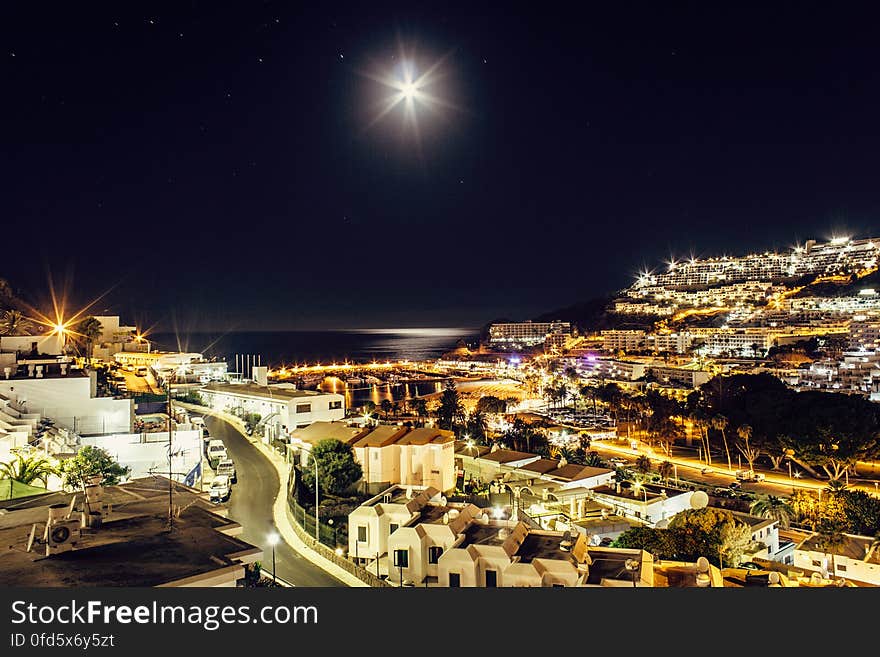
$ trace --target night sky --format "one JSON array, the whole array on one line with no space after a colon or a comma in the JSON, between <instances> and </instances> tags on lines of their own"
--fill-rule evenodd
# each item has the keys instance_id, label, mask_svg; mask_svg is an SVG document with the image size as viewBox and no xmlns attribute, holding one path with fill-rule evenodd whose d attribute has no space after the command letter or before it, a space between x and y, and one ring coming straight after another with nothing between
<instances>
[{"instance_id":1,"label":"night sky","mask_svg":"<svg viewBox=\"0 0 880 657\"><path fill-rule=\"evenodd\" d=\"M167 2L8 2L0 8L3 257L0 274L32 302L47 300L47 272L81 304L112 288L92 310L122 313L124 321L188 329L473 326L501 317L523 319L629 285L633 272L674 255L707 255L788 246L798 240L842 234L880 234L877 157L880 152L880 48L874 17L851 10L823 14L792 2L771 8L650 3L531 3L521 10L498 3L316 3L303 9L287 2ZM419 139L400 104L375 124L375 104L390 92L370 76L399 68L402 54L412 58L419 73L439 61L429 90L443 105L414 102Z\"/></svg>"}]
</instances>

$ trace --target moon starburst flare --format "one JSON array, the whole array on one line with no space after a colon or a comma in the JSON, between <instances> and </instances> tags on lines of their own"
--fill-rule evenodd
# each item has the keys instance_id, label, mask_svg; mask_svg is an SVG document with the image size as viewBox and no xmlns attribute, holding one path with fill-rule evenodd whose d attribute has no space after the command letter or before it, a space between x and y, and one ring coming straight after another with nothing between
<instances>
[{"instance_id":1,"label":"moon starburst flare","mask_svg":"<svg viewBox=\"0 0 880 657\"><path fill-rule=\"evenodd\" d=\"M398 110L402 112L404 129L413 133L418 142L421 138L419 115L426 113L439 116L444 110L459 110L457 106L442 97L441 83L446 74L443 67L450 53L426 65L420 63L419 59L412 50L408 51L401 46L394 58L395 64L389 68L375 65L369 70L361 72L363 76L380 84L385 93L372 105L373 112L366 127L371 128L390 114Z\"/></svg>"}]
</instances>

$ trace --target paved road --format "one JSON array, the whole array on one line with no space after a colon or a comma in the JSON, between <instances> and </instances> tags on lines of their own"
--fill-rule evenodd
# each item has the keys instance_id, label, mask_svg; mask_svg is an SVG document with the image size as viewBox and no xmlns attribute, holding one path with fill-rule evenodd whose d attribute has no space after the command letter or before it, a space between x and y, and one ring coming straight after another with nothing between
<instances>
[{"instance_id":1,"label":"paved road","mask_svg":"<svg viewBox=\"0 0 880 657\"><path fill-rule=\"evenodd\" d=\"M274 529L272 509L280 484L277 471L267 458L236 429L224 420L216 417L205 417L206 424L212 437L221 439L227 447L229 455L235 462L238 481L234 486L229 502L229 517L243 525L242 539L264 549L263 567L266 572L272 572L272 549L265 539ZM296 586L311 587L333 587L345 585L282 542L275 547L276 574Z\"/></svg>"}]
</instances>

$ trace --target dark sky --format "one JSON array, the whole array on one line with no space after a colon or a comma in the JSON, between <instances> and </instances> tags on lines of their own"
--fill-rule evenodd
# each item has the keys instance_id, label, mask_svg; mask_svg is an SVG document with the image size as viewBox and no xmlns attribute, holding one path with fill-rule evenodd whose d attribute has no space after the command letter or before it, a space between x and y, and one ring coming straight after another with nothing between
<instances>
[{"instance_id":1,"label":"dark sky","mask_svg":"<svg viewBox=\"0 0 880 657\"><path fill-rule=\"evenodd\" d=\"M851 9L823 12L784 2L770 8L710 3L530 3L520 10L516 3L358 3L180 2L8 2L0 10L3 259L0 274L36 303L47 298L47 270L80 304L112 288L93 310L120 312L126 321L194 329L434 326L476 326L500 316L521 319L624 287L637 269L675 255L706 255L787 246L795 241L841 233L880 233L877 159L880 152L880 47L874 17ZM417 100L418 142L400 106L371 126L373 103L388 91L364 73L390 71L400 62L400 43L420 68L442 59L430 92L454 107L429 107Z\"/></svg>"}]
</instances>

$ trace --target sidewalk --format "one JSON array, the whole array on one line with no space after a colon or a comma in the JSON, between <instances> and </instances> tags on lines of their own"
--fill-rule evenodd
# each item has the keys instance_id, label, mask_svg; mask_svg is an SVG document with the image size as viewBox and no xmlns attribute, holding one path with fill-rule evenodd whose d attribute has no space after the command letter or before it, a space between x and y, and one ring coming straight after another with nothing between
<instances>
[{"instance_id":1,"label":"sidewalk","mask_svg":"<svg viewBox=\"0 0 880 657\"><path fill-rule=\"evenodd\" d=\"M350 587L370 587L366 583L318 553L303 542L291 527L287 512L286 494L289 474L289 469L281 456L260 441L247 436L244 430L244 424L240 419L230 414L193 404L175 401L174 404L190 410L220 418L232 425L256 448L262 452L277 470L280 483L279 491L273 506L273 516L275 525L284 541L294 550L320 568Z\"/></svg>"}]
</instances>

